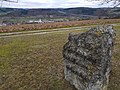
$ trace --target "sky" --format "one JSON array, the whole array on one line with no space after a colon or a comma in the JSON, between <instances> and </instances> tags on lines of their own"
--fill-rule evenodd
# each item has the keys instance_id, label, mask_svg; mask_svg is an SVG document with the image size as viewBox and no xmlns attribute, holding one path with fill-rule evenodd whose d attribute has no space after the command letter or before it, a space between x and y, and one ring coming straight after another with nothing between
<instances>
[{"instance_id":1,"label":"sky","mask_svg":"<svg viewBox=\"0 0 120 90\"><path fill-rule=\"evenodd\" d=\"M98 1L92 1L91 3L91 0L19 0L18 3L14 3L10 2L11 3L7 2L3 2L2 5L2 7L18 8L64 8L79 7L90 7L94 8L105 7L110 7L110 5L108 4L104 5L100 5L100 2Z\"/></svg>"}]
</instances>

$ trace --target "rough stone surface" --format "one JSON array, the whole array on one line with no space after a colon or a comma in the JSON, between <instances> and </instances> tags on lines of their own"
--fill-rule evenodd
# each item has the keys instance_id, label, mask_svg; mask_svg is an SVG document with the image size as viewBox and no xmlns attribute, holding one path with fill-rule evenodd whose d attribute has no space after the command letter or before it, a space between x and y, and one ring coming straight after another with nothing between
<instances>
[{"instance_id":1,"label":"rough stone surface","mask_svg":"<svg viewBox=\"0 0 120 90\"><path fill-rule=\"evenodd\" d=\"M111 58L113 49L115 34L115 30L113 30L112 26L108 25L104 26L99 26L92 28L88 31L84 33L75 35L73 34L69 34L68 42L64 45L63 49L63 53L65 68L64 66L65 79L71 83L73 85L79 90L107 90L107 86L109 81L109 76L111 69Z\"/></svg>"}]
</instances>

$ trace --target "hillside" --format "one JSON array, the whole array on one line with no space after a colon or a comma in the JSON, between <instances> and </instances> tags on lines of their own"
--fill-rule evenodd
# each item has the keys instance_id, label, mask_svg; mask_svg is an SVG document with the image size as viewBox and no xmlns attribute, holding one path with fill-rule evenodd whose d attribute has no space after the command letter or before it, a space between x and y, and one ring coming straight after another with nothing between
<instances>
[{"instance_id":1,"label":"hillside","mask_svg":"<svg viewBox=\"0 0 120 90\"><path fill-rule=\"evenodd\" d=\"M34 23L39 23L43 22L41 23L50 22L57 22L72 21L89 20L93 19L93 20L97 19L116 18L120 18L119 13L120 15L120 8L85 8L82 7L78 8L66 8L68 9L61 8L53 9L55 8L51 9L25 9L9 8L0 8L0 22L1 26L3 24L7 25L16 24Z\"/></svg>"},{"instance_id":2,"label":"hillside","mask_svg":"<svg viewBox=\"0 0 120 90\"><path fill-rule=\"evenodd\" d=\"M101 16L106 16L111 14L112 16L113 14L116 15L120 13L120 8L87 8L81 7L79 8L70 8L64 9L60 8L56 9L25 9L9 8L0 8L0 16L4 17L6 16L11 17L15 16L18 17L27 16L31 16L46 15L69 15L67 16L72 15L77 15L75 16L80 15L85 15L98 16L98 14L101 14Z\"/></svg>"}]
</instances>

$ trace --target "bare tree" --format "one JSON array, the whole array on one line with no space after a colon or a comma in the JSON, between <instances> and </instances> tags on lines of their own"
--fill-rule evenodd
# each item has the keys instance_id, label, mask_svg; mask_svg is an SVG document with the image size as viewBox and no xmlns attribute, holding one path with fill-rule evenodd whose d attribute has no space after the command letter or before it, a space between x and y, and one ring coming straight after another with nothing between
<instances>
[{"instance_id":1,"label":"bare tree","mask_svg":"<svg viewBox=\"0 0 120 90\"><path fill-rule=\"evenodd\" d=\"M103 3L101 4L108 3L112 2L115 7L119 6L120 4L120 0L103 0Z\"/></svg>"},{"instance_id":2,"label":"bare tree","mask_svg":"<svg viewBox=\"0 0 120 90\"><path fill-rule=\"evenodd\" d=\"M3 3L4 2L9 2L18 3L18 0L0 0L1 2L1 7Z\"/></svg>"},{"instance_id":3,"label":"bare tree","mask_svg":"<svg viewBox=\"0 0 120 90\"><path fill-rule=\"evenodd\" d=\"M5 1L6 2L12 2L17 3L19 1L17 0L0 0L1 2Z\"/></svg>"},{"instance_id":4,"label":"bare tree","mask_svg":"<svg viewBox=\"0 0 120 90\"><path fill-rule=\"evenodd\" d=\"M111 3L112 5L112 6L116 7L120 5L120 0L90 0L92 1L101 1L101 5L108 3ZM88 0L88 1L89 1L89 0Z\"/></svg>"}]
</instances>

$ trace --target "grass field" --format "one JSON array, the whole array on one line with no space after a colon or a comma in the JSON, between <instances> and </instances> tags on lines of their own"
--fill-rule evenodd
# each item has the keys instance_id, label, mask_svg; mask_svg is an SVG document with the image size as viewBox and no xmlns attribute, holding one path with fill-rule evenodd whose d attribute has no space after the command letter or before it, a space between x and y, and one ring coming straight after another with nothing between
<instances>
[{"instance_id":1,"label":"grass field","mask_svg":"<svg viewBox=\"0 0 120 90\"><path fill-rule=\"evenodd\" d=\"M2 38L0 40L0 90L75 90L75 88L68 83L64 78L64 66L62 54L62 50L63 46L67 41L68 34L71 32L79 33L84 32L84 30L78 31L80 30L76 31L72 30L74 31L59 32L42 35L26 36L19 37L5 38L6 39ZM116 26L117 35L116 40L113 57L112 64L112 70L110 78L110 83L108 89L109 90L120 90L120 43L120 26Z\"/></svg>"}]
</instances>

